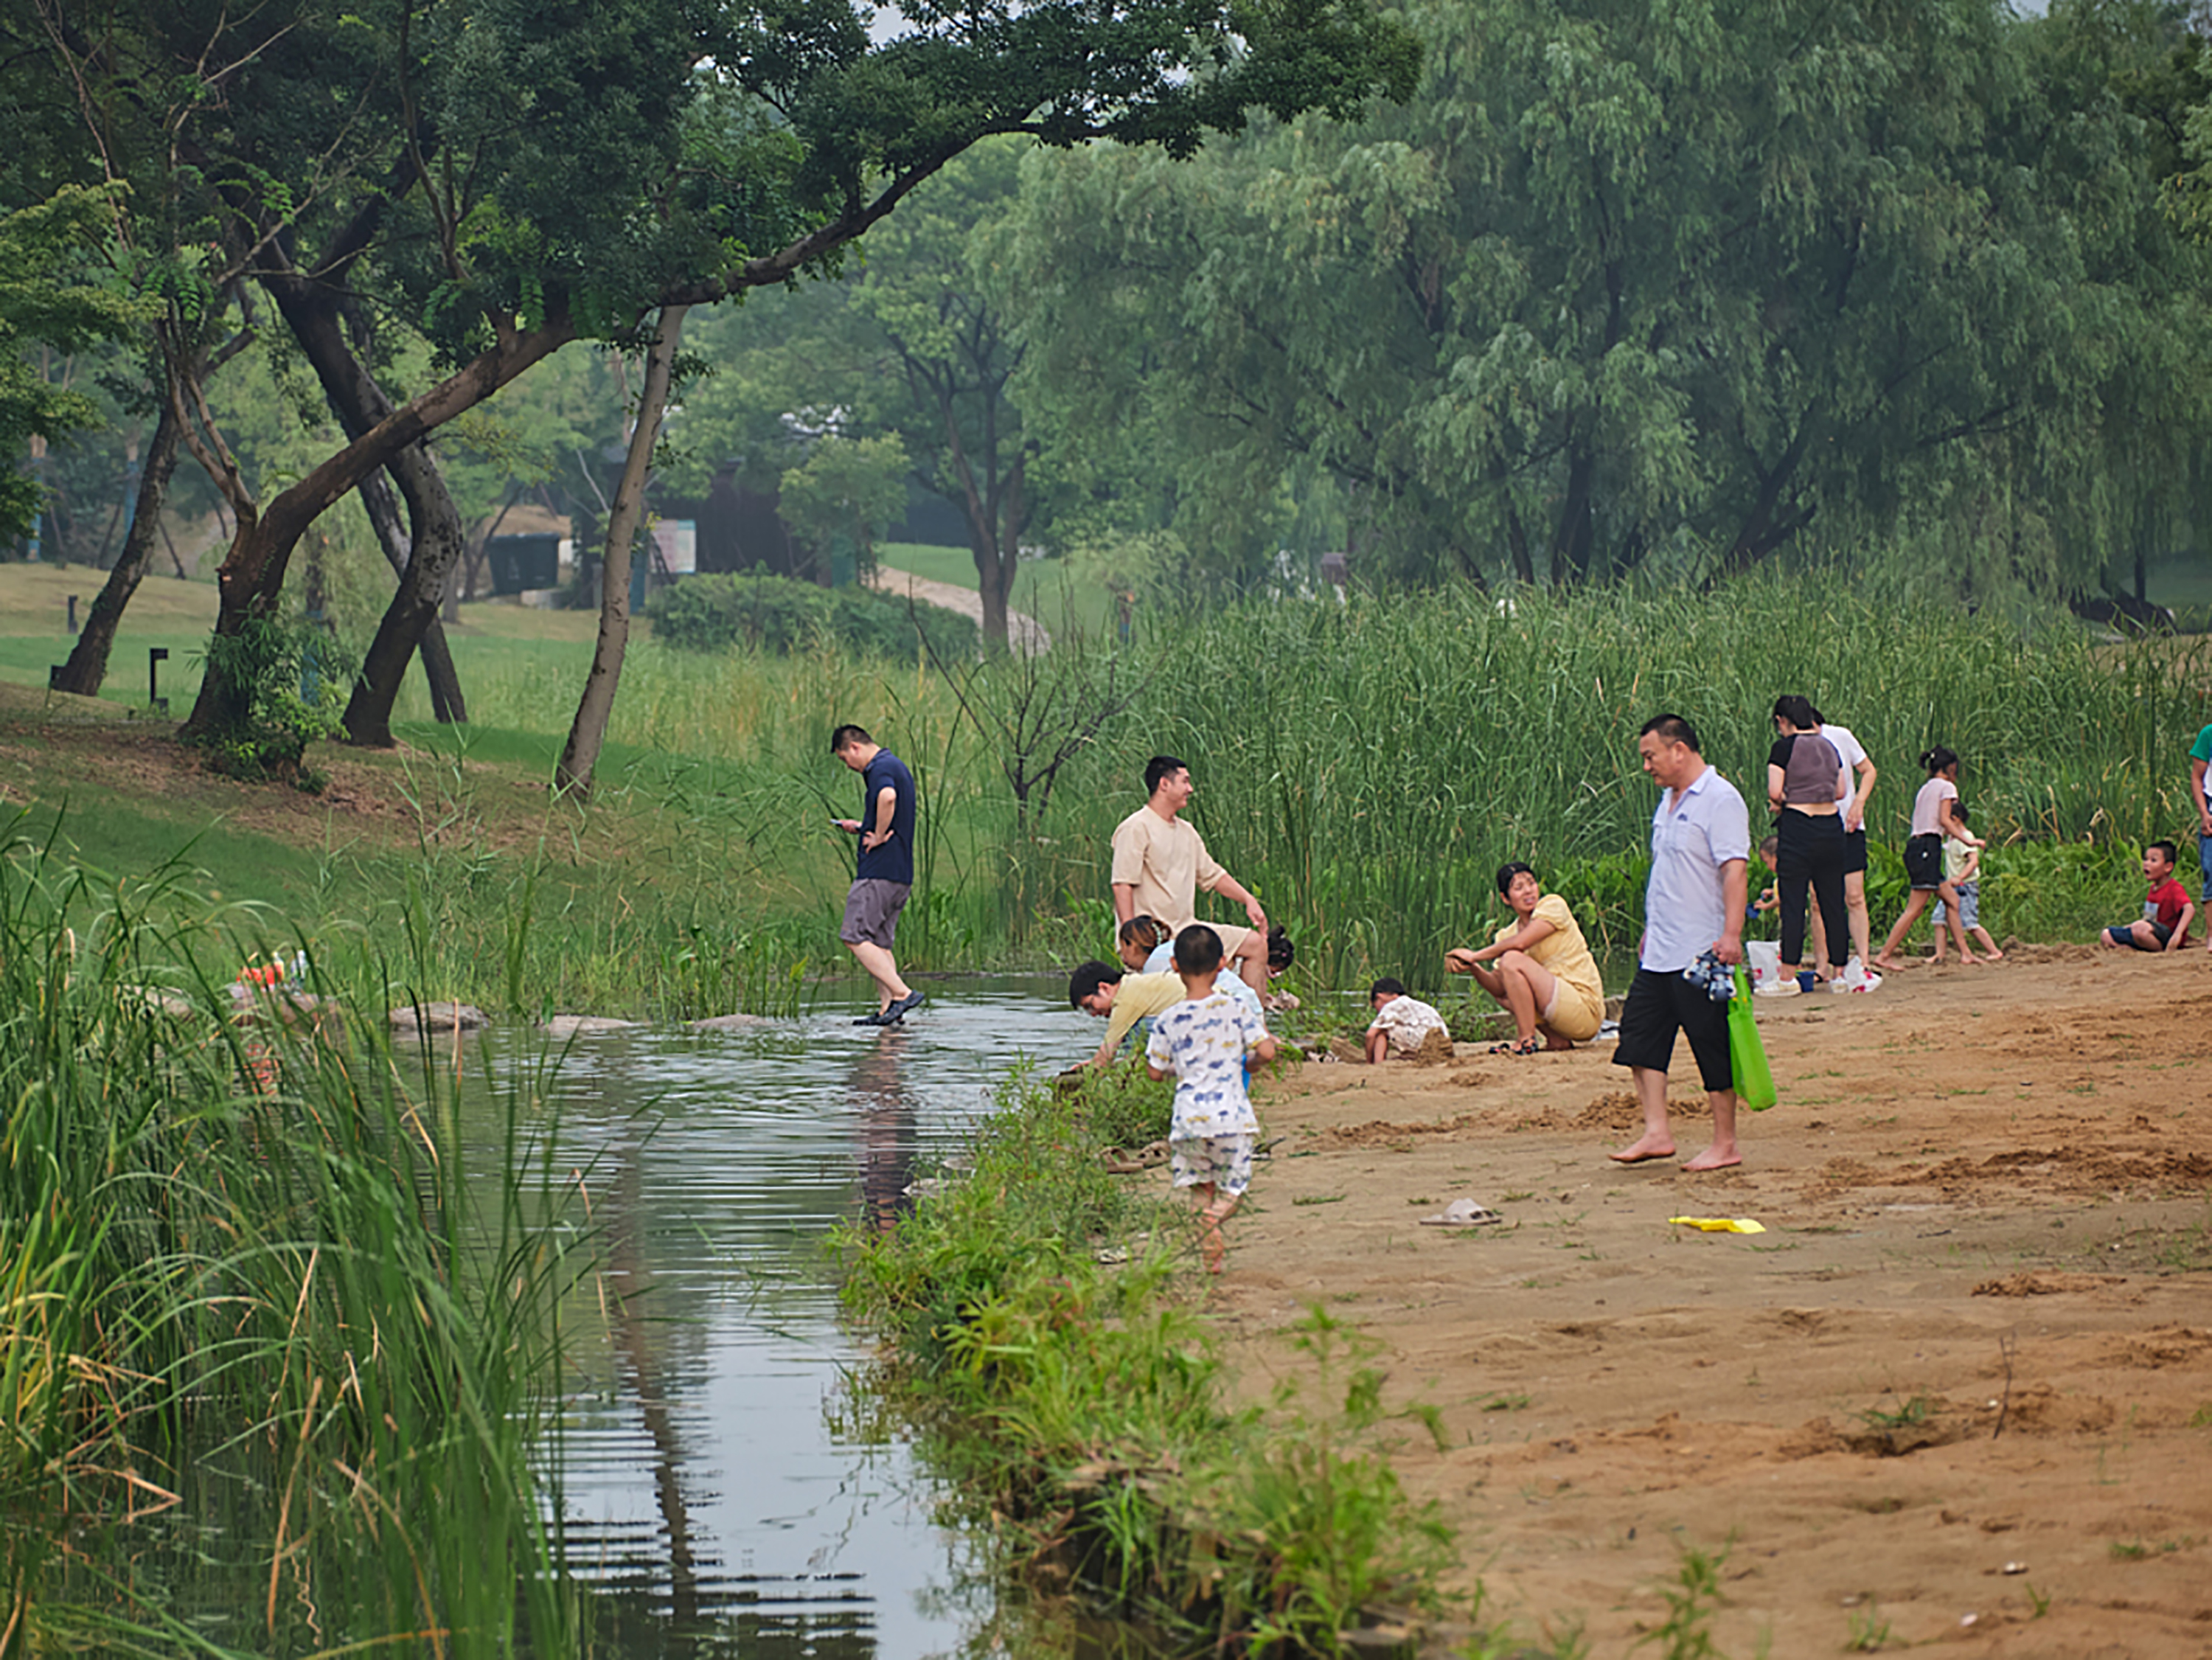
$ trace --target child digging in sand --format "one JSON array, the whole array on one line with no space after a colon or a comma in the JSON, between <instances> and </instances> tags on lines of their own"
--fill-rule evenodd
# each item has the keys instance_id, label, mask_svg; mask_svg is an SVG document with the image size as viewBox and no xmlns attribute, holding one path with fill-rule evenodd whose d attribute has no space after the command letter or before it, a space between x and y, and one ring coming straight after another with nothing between
<instances>
[{"instance_id":1,"label":"child digging in sand","mask_svg":"<svg viewBox=\"0 0 2212 1660\"><path fill-rule=\"evenodd\" d=\"M1428 1003L1409 995L1403 983L1392 976L1373 982L1370 994L1374 1018L1364 1036L1365 1058L1370 1064L1378 1064L1392 1053L1407 1058L1419 1054L1433 1032L1448 1035L1447 1025L1440 1012Z\"/></svg>"},{"instance_id":2,"label":"child digging in sand","mask_svg":"<svg viewBox=\"0 0 2212 1660\"><path fill-rule=\"evenodd\" d=\"M2110 927L2100 932L2099 943L2106 948L2177 953L2185 947L2196 909L2185 890L2174 876L2178 855L2174 843L2160 841L2146 844L2141 865L2148 885L2140 921Z\"/></svg>"},{"instance_id":3,"label":"child digging in sand","mask_svg":"<svg viewBox=\"0 0 2212 1660\"><path fill-rule=\"evenodd\" d=\"M1215 986L1222 959L1221 940L1211 927L1194 923L1176 935L1174 967L1185 988L1185 998L1156 1017L1146 1051L1147 1070L1154 1079L1176 1079L1170 1146L1175 1186L1190 1190L1200 1208L1202 1250L1209 1273L1222 1273L1226 1247L1221 1229L1249 1187L1258 1125L1244 1085L1247 1058L1263 1063L1274 1058L1276 1045L1260 1018Z\"/></svg>"}]
</instances>

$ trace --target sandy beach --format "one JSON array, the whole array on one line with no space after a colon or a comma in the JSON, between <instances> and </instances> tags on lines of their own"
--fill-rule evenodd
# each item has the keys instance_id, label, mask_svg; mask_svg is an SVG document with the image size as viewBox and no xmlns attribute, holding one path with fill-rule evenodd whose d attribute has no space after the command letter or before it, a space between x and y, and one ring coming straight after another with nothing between
<instances>
[{"instance_id":1,"label":"sandy beach","mask_svg":"<svg viewBox=\"0 0 2212 1660\"><path fill-rule=\"evenodd\" d=\"M1714 1639L1727 1655L1795 1657L1942 1643L1994 1657L2208 1657L2212 1641L2212 959L2105 955L2088 947L2025 948L1987 968L1910 966L1872 994L1808 996L1758 1006L1781 1104L1743 1121L1744 1165L1709 1176L1607 1161L1639 1121L1609 1046L1516 1060L1462 1044L1451 1066L1307 1064L1267 1087L1262 1113L1279 1145L1231 1228L1229 1272L1211 1301L1245 1390L1256 1398L1300 1366L1286 1330L1316 1300L1379 1344L1391 1402L1438 1408L1449 1449L1407 1420L1393 1457L1412 1492L1437 1500L1461 1535L1462 1590L1482 1580L1486 1611L1532 1638L1581 1628L1595 1657L1624 1656L1661 1617L1682 1546L1728 1553ZM1710 1125L1685 1046L1673 1080L1680 1157L1703 1148ZM1501 1210L1503 1225L1451 1230L1418 1222L1462 1196ZM1764 1234L1699 1233L1670 1217L1755 1218Z\"/></svg>"}]
</instances>

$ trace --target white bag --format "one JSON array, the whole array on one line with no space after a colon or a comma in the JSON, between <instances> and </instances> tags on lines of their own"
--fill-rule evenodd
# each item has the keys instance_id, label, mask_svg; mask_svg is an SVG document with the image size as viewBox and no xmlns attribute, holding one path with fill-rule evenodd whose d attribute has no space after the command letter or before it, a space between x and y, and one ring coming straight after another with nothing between
<instances>
[{"instance_id":1,"label":"white bag","mask_svg":"<svg viewBox=\"0 0 2212 1660\"><path fill-rule=\"evenodd\" d=\"M1743 942L1743 949L1749 970L1753 990L1757 993L1778 983L1780 978L1780 946L1778 942L1771 940L1747 940Z\"/></svg>"}]
</instances>

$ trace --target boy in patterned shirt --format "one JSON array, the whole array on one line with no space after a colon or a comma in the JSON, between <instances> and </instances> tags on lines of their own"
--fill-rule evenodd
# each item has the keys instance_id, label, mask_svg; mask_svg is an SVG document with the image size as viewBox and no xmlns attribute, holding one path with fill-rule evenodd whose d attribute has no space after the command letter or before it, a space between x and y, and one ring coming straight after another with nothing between
<instances>
[{"instance_id":1,"label":"boy in patterned shirt","mask_svg":"<svg viewBox=\"0 0 2212 1660\"><path fill-rule=\"evenodd\" d=\"M1156 1017L1146 1051L1147 1069L1153 1079L1176 1079L1170 1142L1175 1186L1190 1190L1200 1208L1204 1258L1209 1273L1221 1274L1226 1250L1220 1226L1237 1208L1249 1184L1258 1127L1243 1082L1247 1056L1261 1063L1273 1060L1277 1046L1258 1015L1213 986L1222 963L1222 940L1211 927L1194 923L1176 934L1173 965L1185 988L1185 998Z\"/></svg>"}]
</instances>

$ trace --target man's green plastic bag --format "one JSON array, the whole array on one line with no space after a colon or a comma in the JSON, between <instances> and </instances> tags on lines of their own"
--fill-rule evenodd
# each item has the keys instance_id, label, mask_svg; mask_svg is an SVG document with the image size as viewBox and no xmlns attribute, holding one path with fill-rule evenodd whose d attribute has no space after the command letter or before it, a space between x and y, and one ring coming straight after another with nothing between
<instances>
[{"instance_id":1,"label":"man's green plastic bag","mask_svg":"<svg viewBox=\"0 0 2212 1660\"><path fill-rule=\"evenodd\" d=\"M1756 1024L1748 976L1741 964L1735 969L1735 995L1729 1001L1728 1021L1732 1068L1738 1098L1753 1111L1762 1111L1775 1106L1778 1097Z\"/></svg>"}]
</instances>

